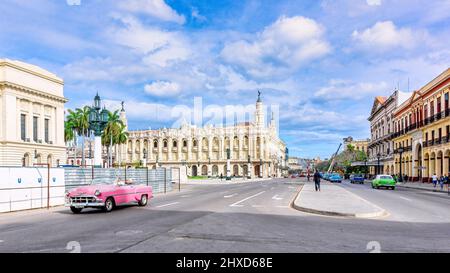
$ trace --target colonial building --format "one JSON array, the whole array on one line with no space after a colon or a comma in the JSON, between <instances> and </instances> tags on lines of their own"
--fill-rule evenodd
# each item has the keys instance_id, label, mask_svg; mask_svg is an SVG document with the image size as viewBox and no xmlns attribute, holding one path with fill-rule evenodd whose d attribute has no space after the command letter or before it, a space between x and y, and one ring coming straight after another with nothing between
<instances>
[{"instance_id":1,"label":"colonial building","mask_svg":"<svg viewBox=\"0 0 450 273\"><path fill-rule=\"evenodd\" d=\"M119 161L131 163L139 161L151 168L160 167L179 167L185 164L189 176L226 176L228 169L230 176L277 177L287 174L287 151L285 143L279 138L274 118L266 125L262 99L259 97L256 103L255 121L237 124L233 126L217 127L211 125L201 128L188 124L183 124L181 128L138 131L129 131L129 140L127 144L122 146L115 152L115 156ZM126 111L122 109L121 118L126 124ZM227 164L228 157L231 161Z\"/></svg>"},{"instance_id":2,"label":"colonial building","mask_svg":"<svg viewBox=\"0 0 450 273\"><path fill-rule=\"evenodd\" d=\"M372 175L383 173L393 173L394 165L394 152L393 144L394 122L393 120L395 111L399 105L409 98L410 94L396 90L390 97L383 97L379 96L375 98L372 108L370 116L368 119L370 123L371 137L368 147L368 155L369 159L366 165L371 166L370 171Z\"/></svg>"},{"instance_id":3,"label":"colonial building","mask_svg":"<svg viewBox=\"0 0 450 273\"><path fill-rule=\"evenodd\" d=\"M49 163L53 166L65 163L64 120L64 105L67 101L63 94L63 80L51 73L39 67L21 62L4 59L0 59L0 166L32 166L36 164L42 164Z\"/></svg>"},{"instance_id":4,"label":"colonial building","mask_svg":"<svg viewBox=\"0 0 450 273\"><path fill-rule=\"evenodd\" d=\"M365 153L369 152L368 151L368 146L370 139L356 140L352 138L354 137L348 137L343 139L344 147L344 151L347 150L349 145L351 145L357 151L361 151Z\"/></svg>"},{"instance_id":5,"label":"colonial building","mask_svg":"<svg viewBox=\"0 0 450 273\"><path fill-rule=\"evenodd\" d=\"M412 180L417 181L429 181L431 176L434 174L441 176L445 174L449 175L450 157L450 112L449 103L450 81L450 69L448 69L419 90L414 92L410 98L406 101L395 111L394 116L395 132L394 136L395 158L395 172L405 174Z\"/></svg>"}]
</instances>

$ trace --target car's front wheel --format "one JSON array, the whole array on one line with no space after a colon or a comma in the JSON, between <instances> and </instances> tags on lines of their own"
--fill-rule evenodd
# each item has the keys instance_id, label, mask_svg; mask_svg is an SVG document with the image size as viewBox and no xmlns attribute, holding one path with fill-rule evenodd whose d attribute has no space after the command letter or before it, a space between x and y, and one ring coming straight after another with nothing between
<instances>
[{"instance_id":1,"label":"car's front wheel","mask_svg":"<svg viewBox=\"0 0 450 273\"><path fill-rule=\"evenodd\" d=\"M70 207L71 211L75 214L77 214L81 213L82 209L83 208Z\"/></svg>"},{"instance_id":2,"label":"car's front wheel","mask_svg":"<svg viewBox=\"0 0 450 273\"><path fill-rule=\"evenodd\" d=\"M103 208L104 211L107 212L111 212L113 210L114 206L114 201L112 197L109 197L105 202L105 206Z\"/></svg>"},{"instance_id":3,"label":"car's front wheel","mask_svg":"<svg viewBox=\"0 0 450 273\"><path fill-rule=\"evenodd\" d=\"M139 206L146 206L148 203L148 199L147 195L142 195L140 200L139 202Z\"/></svg>"}]
</instances>

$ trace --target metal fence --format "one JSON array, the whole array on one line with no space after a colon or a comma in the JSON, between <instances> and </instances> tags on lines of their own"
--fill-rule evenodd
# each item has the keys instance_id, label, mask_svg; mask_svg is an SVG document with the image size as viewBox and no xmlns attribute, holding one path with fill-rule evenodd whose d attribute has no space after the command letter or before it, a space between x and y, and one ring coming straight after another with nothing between
<instances>
[{"instance_id":1,"label":"metal fence","mask_svg":"<svg viewBox=\"0 0 450 273\"><path fill-rule=\"evenodd\" d=\"M137 184L143 184L152 186L154 193L164 193L172 191L173 187L173 183L179 182L179 169L172 169L160 168L156 169L140 168L134 169L120 168L122 169L114 168L105 169L101 168L65 168L65 183L66 189L70 189L81 186L90 184L94 178L98 182L110 183L116 179L131 180Z\"/></svg>"}]
</instances>

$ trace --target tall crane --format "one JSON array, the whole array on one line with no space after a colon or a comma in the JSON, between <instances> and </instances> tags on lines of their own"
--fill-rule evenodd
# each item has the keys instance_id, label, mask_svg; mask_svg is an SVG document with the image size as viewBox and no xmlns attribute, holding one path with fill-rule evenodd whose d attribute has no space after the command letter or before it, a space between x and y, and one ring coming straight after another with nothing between
<instances>
[{"instance_id":1,"label":"tall crane","mask_svg":"<svg viewBox=\"0 0 450 273\"><path fill-rule=\"evenodd\" d=\"M336 152L332 157L330 166L327 172L327 173L331 173L334 167L335 161L336 156L337 156L340 149L342 145L342 143L340 143L338 148Z\"/></svg>"}]
</instances>

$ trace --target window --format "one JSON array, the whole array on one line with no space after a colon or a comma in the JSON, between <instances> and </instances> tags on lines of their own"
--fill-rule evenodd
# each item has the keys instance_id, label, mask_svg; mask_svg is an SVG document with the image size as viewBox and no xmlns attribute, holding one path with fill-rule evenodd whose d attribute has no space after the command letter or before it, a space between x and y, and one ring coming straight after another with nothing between
<instances>
[{"instance_id":1,"label":"window","mask_svg":"<svg viewBox=\"0 0 450 273\"><path fill-rule=\"evenodd\" d=\"M36 142L38 141L38 117L33 117L33 141Z\"/></svg>"},{"instance_id":2,"label":"window","mask_svg":"<svg viewBox=\"0 0 450 273\"><path fill-rule=\"evenodd\" d=\"M426 132L425 137L425 142L428 143L428 132Z\"/></svg>"},{"instance_id":3,"label":"window","mask_svg":"<svg viewBox=\"0 0 450 273\"><path fill-rule=\"evenodd\" d=\"M442 140L442 128L439 128L438 134L439 142Z\"/></svg>"},{"instance_id":4,"label":"window","mask_svg":"<svg viewBox=\"0 0 450 273\"><path fill-rule=\"evenodd\" d=\"M21 114L21 140L24 141L26 140L26 116L25 114Z\"/></svg>"},{"instance_id":5,"label":"window","mask_svg":"<svg viewBox=\"0 0 450 273\"><path fill-rule=\"evenodd\" d=\"M432 142L434 145L435 137L435 133L434 129L431 133Z\"/></svg>"},{"instance_id":6,"label":"window","mask_svg":"<svg viewBox=\"0 0 450 273\"><path fill-rule=\"evenodd\" d=\"M431 101L430 104L430 116L434 116L434 101Z\"/></svg>"},{"instance_id":7,"label":"window","mask_svg":"<svg viewBox=\"0 0 450 273\"><path fill-rule=\"evenodd\" d=\"M45 119L45 142L48 143L49 143L49 119Z\"/></svg>"},{"instance_id":8,"label":"window","mask_svg":"<svg viewBox=\"0 0 450 273\"><path fill-rule=\"evenodd\" d=\"M449 107L449 93L445 93L445 98L444 96L445 100L445 107L444 105L446 111Z\"/></svg>"},{"instance_id":9,"label":"window","mask_svg":"<svg viewBox=\"0 0 450 273\"><path fill-rule=\"evenodd\" d=\"M441 97L438 97L437 100L437 113L440 113L441 111Z\"/></svg>"}]
</instances>

